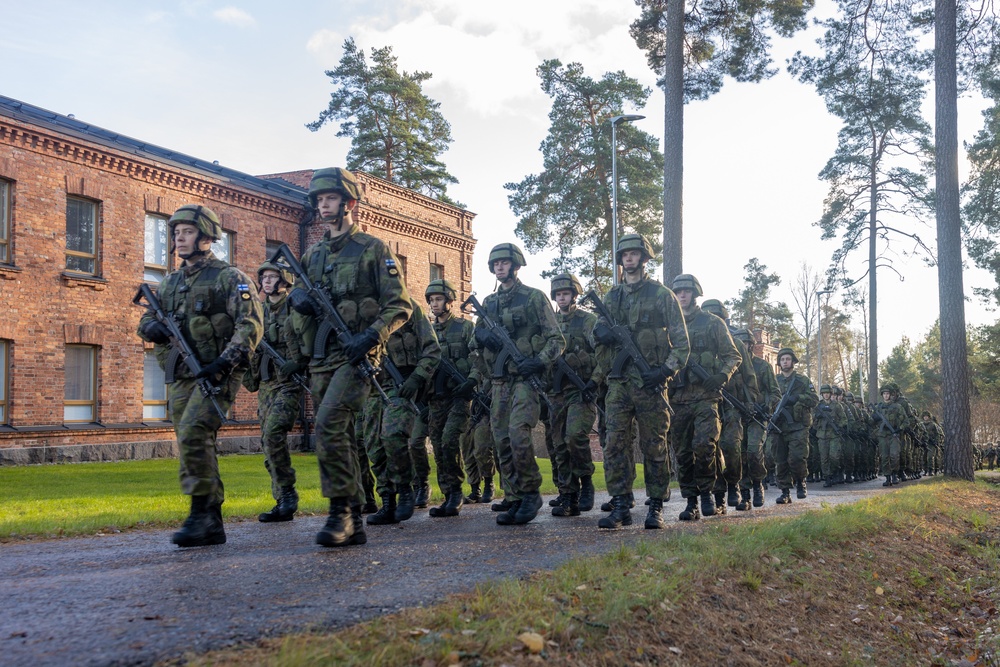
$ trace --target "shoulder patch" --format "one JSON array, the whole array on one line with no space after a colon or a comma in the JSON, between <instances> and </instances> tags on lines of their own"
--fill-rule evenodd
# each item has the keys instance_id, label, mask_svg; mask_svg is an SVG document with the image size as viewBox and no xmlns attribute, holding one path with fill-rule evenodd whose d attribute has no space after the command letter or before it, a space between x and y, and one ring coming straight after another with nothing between
<instances>
[{"instance_id":1,"label":"shoulder patch","mask_svg":"<svg viewBox=\"0 0 1000 667\"><path fill-rule=\"evenodd\" d=\"M249 300L251 297L251 293L249 285L246 283L238 283L237 288L238 292L242 300Z\"/></svg>"},{"instance_id":2,"label":"shoulder patch","mask_svg":"<svg viewBox=\"0 0 1000 667\"><path fill-rule=\"evenodd\" d=\"M396 264L395 260L391 258L385 258L385 264L387 271L390 276L395 277L399 276L399 271Z\"/></svg>"}]
</instances>

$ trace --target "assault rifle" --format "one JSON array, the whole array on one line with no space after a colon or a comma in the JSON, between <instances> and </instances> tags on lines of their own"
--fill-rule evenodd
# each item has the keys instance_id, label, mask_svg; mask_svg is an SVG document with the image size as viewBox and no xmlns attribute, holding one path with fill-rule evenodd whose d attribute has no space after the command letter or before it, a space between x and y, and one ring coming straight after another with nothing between
<instances>
[{"instance_id":1,"label":"assault rifle","mask_svg":"<svg viewBox=\"0 0 1000 667\"><path fill-rule=\"evenodd\" d=\"M146 307L160 323L167 327L170 332L170 351L165 364L165 384L171 384L175 381L178 364L183 363L194 378L202 371L202 367L175 319L167 315L156 296L148 284L141 284L133 300L134 304ZM203 395L211 401L214 407L224 422L231 422L215 398L221 392L221 388L214 386L208 378L200 378L195 381Z\"/></svg>"},{"instance_id":2,"label":"assault rifle","mask_svg":"<svg viewBox=\"0 0 1000 667\"><path fill-rule=\"evenodd\" d=\"M270 360L279 368L285 364L287 360L267 341L266 336L262 336L259 346L263 353L263 357L261 360L260 372L261 380L266 381L271 381ZM289 377L295 382L311 393L307 380L299 373L294 373Z\"/></svg>"},{"instance_id":3,"label":"assault rifle","mask_svg":"<svg viewBox=\"0 0 1000 667\"><path fill-rule=\"evenodd\" d=\"M401 388L405 380L401 372L387 355L383 360L381 368L389 377L397 391ZM417 403L411 399L408 403L409 408L416 414L422 418L426 417L428 409L427 405L422 403Z\"/></svg>"},{"instance_id":4,"label":"assault rifle","mask_svg":"<svg viewBox=\"0 0 1000 667\"><path fill-rule=\"evenodd\" d=\"M832 406L821 403L817 406L817 410L822 413L823 418L833 427L834 433L842 438L850 437L846 430L840 427L833 421Z\"/></svg>"},{"instance_id":5,"label":"assault rifle","mask_svg":"<svg viewBox=\"0 0 1000 667\"><path fill-rule=\"evenodd\" d=\"M563 387L563 379L567 380L580 391L584 402L594 404L596 409L602 418L606 419L606 415L604 411L597 403L594 394L586 389L586 382L574 370L568 363L563 355L560 355L556 362L556 368L552 382L554 391L558 393L562 391Z\"/></svg>"},{"instance_id":6,"label":"assault rifle","mask_svg":"<svg viewBox=\"0 0 1000 667\"><path fill-rule=\"evenodd\" d=\"M900 435L899 431L895 429L883 414L878 410L873 410L873 414L877 416L881 421L884 426L890 431L891 435L896 436Z\"/></svg>"},{"instance_id":7,"label":"assault rifle","mask_svg":"<svg viewBox=\"0 0 1000 667\"><path fill-rule=\"evenodd\" d=\"M494 364L493 373L494 377L500 377L504 374L507 361L513 361L516 365L522 362L527 358L519 349L503 326L492 319L473 292L461 305L463 312L467 305L471 305L482 323L486 328L500 343L501 349ZM536 374L524 378L536 392L549 410L549 414L554 414L554 408L545 392L545 388L540 378Z\"/></svg>"},{"instance_id":8,"label":"assault rifle","mask_svg":"<svg viewBox=\"0 0 1000 667\"><path fill-rule=\"evenodd\" d=\"M438 367L441 372L436 375L435 380L435 392L439 394L444 394L446 389L444 380L451 379L457 386L465 383L468 379L454 364L451 360L442 356ZM489 413L490 405L487 395L483 392L475 391L471 397L473 402L479 409Z\"/></svg>"},{"instance_id":9,"label":"assault rifle","mask_svg":"<svg viewBox=\"0 0 1000 667\"><path fill-rule=\"evenodd\" d=\"M768 421L767 433L774 431L780 434L782 431L777 425L778 420L786 410L792 394L795 384L797 380L797 376L793 376L792 380Z\"/></svg>"},{"instance_id":10,"label":"assault rifle","mask_svg":"<svg viewBox=\"0 0 1000 667\"><path fill-rule=\"evenodd\" d=\"M581 300L581 303L589 301L593 304L599 315L605 319L617 343L619 349L612 363L612 368L609 378L623 377L626 364L630 362L643 374L650 372L652 368L639 349L627 327L616 322L608 309L594 290L590 290ZM662 383L655 387L658 394L663 395L665 387ZM673 410L664 396L664 402L668 411L672 416Z\"/></svg>"},{"instance_id":11,"label":"assault rifle","mask_svg":"<svg viewBox=\"0 0 1000 667\"><path fill-rule=\"evenodd\" d=\"M319 323L313 353L313 358L323 358L326 353L327 342L330 334L334 334L341 345L345 347L350 343L352 336L349 328L325 291L314 284L287 245L282 243L269 261L276 264L282 258L296 276L301 285L319 306L322 313L322 318ZM371 384L379 394L384 403L389 403L389 398L376 379L378 370L366 356L353 364L359 375Z\"/></svg>"},{"instance_id":12,"label":"assault rifle","mask_svg":"<svg viewBox=\"0 0 1000 667\"><path fill-rule=\"evenodd\" d=\"M721 394L724 400L744 416L756 422L763 428L767 429L767 423L751 408L741 401L724 387L721 387ZM710 378L711 374L700 364L696 362L689 362L687 367L699 380L703 382Z\"/></svg>"}]
</instances>

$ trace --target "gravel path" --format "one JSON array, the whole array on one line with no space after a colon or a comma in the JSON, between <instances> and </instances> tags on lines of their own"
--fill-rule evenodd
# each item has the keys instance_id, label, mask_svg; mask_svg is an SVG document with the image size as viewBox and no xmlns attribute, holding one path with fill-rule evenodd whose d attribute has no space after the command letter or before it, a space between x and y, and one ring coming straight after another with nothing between
<instances>
[{"instance_id":1,"label":"gravel path","mask_svg":"<svg viewBox=\"0 0 1000 667\"><path fill-rule=\"evenodd\" d=\"M537 519L526 526L500 527L487 505L466 506L458 518L432 519L420 509L411 520L394 526L368 527L368 545L342 549L324 549L312 543L324 517L301 517L290 523L264 525L249 521L227 524L227 545L181 550L169 543L170 531L136 531L107 536L0 544L0 663L7 665L143 665L299 630L342 627L404 608L431 604L448 594L473 590L476 584L553 568L573 556L602 553L642 539L668 539L675 530L687 530L716 521L739 522L793 514L828 503L852 502L885 491L878 480L826 490L810 489L809 499L786 506L775 506L776 490L769 489L764 508L684 525L675 520L683 504L678 496L667 505L668 531L645 531L641 525L646 512L641 504L632 512L637 525L615 532L597 530L596 521L603 514L596 510L577 518L551 518L547 505Z\"/></svg>"}]
</instances>

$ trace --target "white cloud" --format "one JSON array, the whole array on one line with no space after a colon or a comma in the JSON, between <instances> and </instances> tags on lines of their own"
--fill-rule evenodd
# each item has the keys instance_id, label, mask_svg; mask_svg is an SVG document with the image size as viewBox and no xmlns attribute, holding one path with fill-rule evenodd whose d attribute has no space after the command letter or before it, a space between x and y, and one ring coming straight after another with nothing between
<instances>
[{"instance_id":1,"label":"white cloud","mask_svg":"<svg viewBox=\"0 0 1000 667\"><path fill-rule=\"evenodd\" d=\"M256 20L248 13L236 7L228 6L221 9L215 10L212 15L216 19L224 23L241 28L246 28L256 26Z\"/></svg>"}]
</instances>

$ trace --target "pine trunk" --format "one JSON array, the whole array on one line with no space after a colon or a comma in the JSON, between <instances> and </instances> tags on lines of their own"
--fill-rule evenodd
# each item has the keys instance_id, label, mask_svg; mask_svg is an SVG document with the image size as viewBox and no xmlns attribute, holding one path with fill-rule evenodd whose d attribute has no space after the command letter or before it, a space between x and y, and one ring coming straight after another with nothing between
<instances>
[{"instance_id":1,"label":"pine trunk","mask_svg":"<svg viewBox=\"0 0 1000 667\"><path fill-rule=\"evenodd\" d=\"M663 239L663 283L669 287L674 277L683 272L682 217L683 176L684 52L684 0L667 0L665 44L665 67L664 82L665 104L664 153L664 216Z\"/></svg>"}]
</instances>

